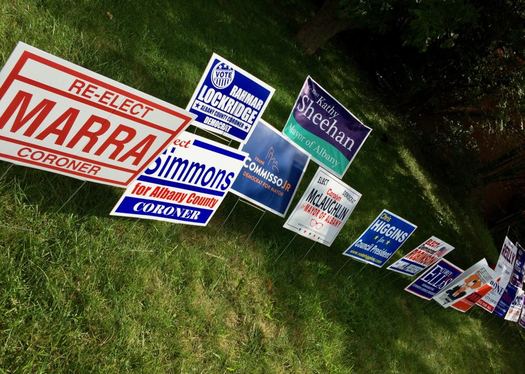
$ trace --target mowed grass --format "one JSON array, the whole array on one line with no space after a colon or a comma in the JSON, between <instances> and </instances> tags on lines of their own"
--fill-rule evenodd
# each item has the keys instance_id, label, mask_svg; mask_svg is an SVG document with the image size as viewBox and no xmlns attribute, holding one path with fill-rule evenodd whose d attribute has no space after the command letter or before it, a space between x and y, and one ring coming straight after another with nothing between
<instances>
[{"instance_id":1,"label":"mowed grass","mask_svg":"<svg viewBox=\"0 0 525 374\"><path fill-rule=\"evenodd\" d=\"M212 52L217 52L277 88L264 118L281 130L306 75L310 74L374 130L343 180L364 194L361 201L332 247L312 246L308 240L299 237L282 253L293 234L281 228L284 220L267 213L251 237L247 238L261 212L240 203L225 225L221 226L237 198L229 195L209 227L201 228L148 221L108 217L123 190L90 183L31 169L0 164L0 369L5 372L154 372L245 373L294 372L300 373L399 372L427 373L514 372L522 366L525 349L517 328L476 309L466 315L422 301L402 290L411 281L406 277L350 261L340 254L384 207L420 226L400 252L398 257L433 234L457 246L449 258L464 269L484 256L494 263L499 252L470 201L458 201L445 183L438 184L418 160L410 134L405 134L403 123L382 105L347 56L331 45L314 57L305 57L292 40L298 23L304 21L313 7L307 3L296 8L292 2L256 1L1 1L0 5L0 64L5 61L19 39L184 108ZM298 197L317 168L311 163ZM64 205L80 186L77 196Z\"/></svg>"}]
</instances>

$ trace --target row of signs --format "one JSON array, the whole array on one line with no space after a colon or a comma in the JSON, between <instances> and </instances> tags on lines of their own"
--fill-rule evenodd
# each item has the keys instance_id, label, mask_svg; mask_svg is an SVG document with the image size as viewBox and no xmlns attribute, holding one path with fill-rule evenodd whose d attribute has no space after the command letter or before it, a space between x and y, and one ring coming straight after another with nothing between
<instances>
[{"instance_id":1,"label":"row of signs","mask_svg":"<svg viewBox=\"0 0 525 374\"><path fill-rule=\"evenodd\" d=\"M441 259L427 271L406 287L406 291L426 300L433 300L445 308L451 307L462 312L467 312L475 305L501 318L518 323L521 327L525 327L525 311L523 310L525 294L523 286L525 267L525 251L518 243L514 244L506 237L499 258L494 271L490 267L484 258L464 271L445 259Z\"/></svg>"},{"instance_id":2,"label":"row of signs","mask_svg":"<svg viewBox=\"0 0 525 374\"><path fill-rule=\"evenodd\" d=\"M283 130L279 132L261 118L275 90L262 81L214 53L185 110L20 42L0 73L0 159L85 180L127 188L110 214L203 226L207 225L228 191L281 217L286 215L311 158L320 166L303 195L284 224L285 228L327 246L331 245L359 202L361 194L340 180L372 131L310 77L306 79ZM405 289L418 296L464 312L477 305L503 318L519 320L525 294L522 289L525 255L523 248L506 239L494 272L483 260L464 271L442 258L455 248L434 235L387 269L410 276L428 270ZM382 268L418 226L384 209L364 232L343 254L359 261ZM190 123L242 143L238 150L185 131ZM524 315L519 322L525 326Z\"/></svg>"}]
</instances>

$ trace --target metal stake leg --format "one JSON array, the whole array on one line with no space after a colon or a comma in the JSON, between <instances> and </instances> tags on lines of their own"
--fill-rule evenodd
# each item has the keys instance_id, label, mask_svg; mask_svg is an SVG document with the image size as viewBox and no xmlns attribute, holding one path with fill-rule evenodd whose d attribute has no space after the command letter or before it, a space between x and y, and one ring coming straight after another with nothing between
<instances>
[{"instance_id":1,"label":"metal stake leg","mask_svg":"<svg viewBox=\"0 0 525 374\"><path fill-rule=\"evenodd\" d=\"M297 236L297 234L295 234L285 247L283 250L277 257L274 261L274 265L280 257L284 254L287 249L291 244L293 241Z\"/></svg>"},{"instance_id":2,"label":"metal stake leg","mask_svg":"<svg viewBox=\"0 0 525 374\"><path fill-rule=\"evenodd\" d=\"M260 217L257 222L248 236L246 240L247 242L251 237L252 235L255 231L257 227L261 221L264 216L266 212L264 211L260 216Z\"/></svg>"},{"instance_id":3,"label":"metal stake leg","mask_svg":"<svg viewBox=\"0 0 525 374\"><path fill-rule=\"evenodd\" d=\"M60 212L64 207L66 204L70 202L73 198L81 189L86 183L86 181L83 181L83 182L70 196L62 205L57 211L56 213Z\"/></svg>"}]
</instances>

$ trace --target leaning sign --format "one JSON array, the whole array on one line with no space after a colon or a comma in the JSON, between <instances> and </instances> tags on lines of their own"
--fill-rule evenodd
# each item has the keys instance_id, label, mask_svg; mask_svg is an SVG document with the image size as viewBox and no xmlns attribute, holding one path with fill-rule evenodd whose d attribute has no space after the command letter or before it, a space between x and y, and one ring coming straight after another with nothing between
<instances>
[{"instance_id":1,"label":"leaning sign","mask_svg":"<svg viewBox=\"0 0 525 374\"><path fill-rule=\"evenodd\" d=\"M275 90L270 86L229 61L214 53L211 58L195 91L187 106L187 110L196 115L195 124L207 130L222 134L227 137L238 141L244 141L255 125L261 117Z\"/></svg>"},{"instance_id":2,"label":"leaning sign","mask_svg":"<svg viewBox=\"0 0 525 374\"><path fill-rule=\"evenodd\" d=\"M447 308L458 301L470 295L492 280L494 276L494 272L488 265L486 260L484 258L466 270L450 284L433 297L434 300L443 307Z\"/></svg>"},{"instance_id":3,"label":"leaning sign","mask_svg":"<svg viewBox=\"0 0 525 374\"><path fill-rule=\"evenodd\" d=\"M372 223L350 247L342 254L351 257L359 261L379 267L382 267L409 237L416 230L417 226L387 210L383 210L379 215Z\"/></svg>"},{"instance_id":4,"label":"leaning sign","mask_svg":"<svg viewBox=\"0 0 525 374\"><path fill-rule=\"evenodd\" d=\"M308 164L310 157L285 138L269 124L262 120L257 123L255 128L241 149L248 154L244 166L232 187L232 192L249 201L284 218Z\"/></svg>"},{"instance_id":5,"label":"leaning sign","mask_svg":"<svg viewBox=\"0 0 525 374\"><path fill-rule=\"evenodd\" d=\"M345 174L349 166L371 132L371 129L362 123L347 109L310 77L308 76L304 83L283 131L285 135L311 155L314 161L341 177Z\"/></svg>"},{"instance_id":6,"label":"leaning sign","mask_svg":"<svg viewBox=\"0 0 525 374\"><path fill-rule=\"evenodd\" d=\"M299 202L283 226L285 228L305 237L327 246L331 245L351 214L361 197L361 194L332 175L319 167L316 173Z\"/></svg>"},{"instance_id":7,"label":"leaning sign","mask_svg":"<svg viewBox=\"0 0 525 374\"><path fill-rule=\"evenodd\" d=\"M163 152L137 179L130 184L110 215L140 218L203 226L207 224L219 206L237 176L245 158L245 154L220 144L190 133L185 132L175 140L174 144Z\"/></svg>"},{"instance_id":8,"label":"leaning sign","mask_svg":"<svg viewBox=\"0 0 525 374\"><path fill-rule=\"evenodd\" d=\"M84 180L117 186L125 187L165 148L189 125L192 115L179 108L23 43L19 43L0 73L0 159L21 165L53 172Z\"/></svg>"},{"instance_id":9,"label":"leaning sign","mask_svg":"<svg viewBox=\"0 0 525 374\"><path fill-rule=\"evenodd\" d=\"M407 275L411 276L415 275L435 263L441 258L443 257L454 249L454 247L434 236L432 236L423 243L402 258L390 265L387 269Z\"/></svg>"},{"instance_id":10,"label":"leaning sign","mask_svg":"<svg viewBox=\"0 0 525 374\"><path fill-rule=\"evenodd\" d=\"M487 311L491 313L493 312L504 292L511 278L517 253L517 248L506 236L495 269L496 278L491 281L493 288L488 294L478 301L477 305L478 305Z\"/></svg>"},{"instance_id":11,"label":"leaning sign","mask_svg":"<svg viewBox=\"0 0 525 374\"><path fill-rule=\"evenodd\" d=\"M438 292L449 284L461 274L463 270L444 259L440 259L436 264L406 287L404 290L426 300L431 300Z\"/></svg>"}]
</instances>

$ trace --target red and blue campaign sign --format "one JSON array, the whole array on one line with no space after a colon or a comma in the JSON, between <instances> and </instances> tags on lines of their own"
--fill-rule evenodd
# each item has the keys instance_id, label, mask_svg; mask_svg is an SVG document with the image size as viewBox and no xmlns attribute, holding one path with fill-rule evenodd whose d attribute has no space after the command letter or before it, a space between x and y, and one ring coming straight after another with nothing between
<instances>
[{"instance_id":1,"label":"red and blue campaign sign","mask_svg":"<svg viewBox=\"0 0 525 374\"><path fill-rule=\"evenodd\" d=\"M264 121L260 120L241 149L248 154L240 173L232 187L233 193L253 203L282 217L285 216L309 162L309 156L290 142L269 124Z\"/></svg>"},{"instance_id":2,"label":"red and blue campaign sign","mask_svg":"<svg viewBox=\"0 0 525 374\"><path fill-rule=\"evenodd\" d=\"M261 117L275 90L270 86L222 57L214 53L211 58L195 91L186 109L196 115L194 124L203 128L223 135L238 141L244 141Z\"/></svg>"},{"instance_id":3,"label":"red and blue campaign sign","mask_svg":"<svg viewBox=\"0 0 525 374\"><path fill-rule=\"evenodd\" d=\"M436 264L406 287L405 291L409 292L417 296L430 301L435 295L460 275L463 273L463 270L444 259L440 259Z\"/></svg>"},{"instance_id":4,"label":"red and blue campaign sign","mask_svg":"<svg viewBox=\"0 0 525 374\"><path fill-rule=\"evenodd\" d=\"M359 261L367 263L381 268L410 236L416 230L417 226L387 210L383 210L367 229L360 236L343 254Z\"/></svg>"},{"instance_id":5,"label":"red and blue campaign sign","mask_svg":"<svg viewBox=\"0 0 525 374\"><path fill-rule=\"evenodd\" d=\"M193 134L186 132L178 137L173 144L167 149L139 175L137 179L130 184L110 215L140 218L203 226L207 224L217 209L239 173L246 155L242 152Z\"/></svg>"}]
</instances>

